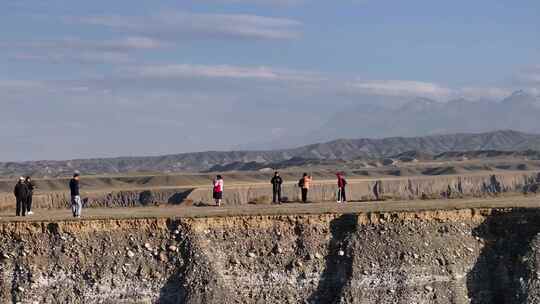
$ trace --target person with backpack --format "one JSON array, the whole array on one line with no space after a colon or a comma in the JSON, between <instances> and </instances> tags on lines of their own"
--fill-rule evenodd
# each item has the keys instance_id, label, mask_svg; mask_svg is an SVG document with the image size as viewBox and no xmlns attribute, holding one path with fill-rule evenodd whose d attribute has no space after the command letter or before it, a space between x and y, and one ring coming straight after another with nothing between
<instances>
[{"instance_id":1,"label":"person with backpack","mask_svg":"<svg viewBox=\"0 0 540 304\"><path fill-rule=\"evenodd\" d=\"M25 180L25 184L27 185L28 191L28 195L26 204L27 212L28 215L32 215L34 214L32 210L33 194L34 191L36 187L30 176L27 176Z\"/></svg>"},{"instance_id":2,"label":"person with backpack","mask_svg":"<svg viewBox=\"0 0 540 304\"><path fill-rule=\"evenodd\" d=\"M73 217L79 218L81 217L82 207L82 203L80 195L80 188L79 184L80 178L80 174L77 172L75 172L72 179L71 179L69 183L71 198L71 207L73 215Z\"/></svg>"},{"instance_id":3,"label":"person with backpack","mask_svg":"<svg viewBox=\"0 0 540 304\"><path fill-rule=\"evenodd\" d=\"M340 203L345 203L347 202L346 197L346 188L347 182L345 178L344 177L343 173L337 173L337 183L338 187L337 194L337 202Z\"/></svg>"},{"instance_id":4,"label":"person with backpack","mask_svg":"<svg viewBox=\"0 0 540 304\"><path fill-rule=\"evenodd\" d=\"M271 183L273 187L273 203L281 204L282 200L281 196L282 190L282 186L283 180L279 174L280 173L276 171L272 179L271 178Z\"/></svg>"},{"instance_id":5,"label":"person with backpack","mask_svg":"<svg viewBox=\"0 0 540 304\"><path fill-rule=\"evenodd\" d=\"M309 189L313 178L306 173L304 173L302 178L299 181L298 185L301 190L301 198L303 203L307 203L307 198Z\"/></svg>"},{"instance_id":6,"label":"person with backpack","mask_svg":"<svg viewBox=\"0 0 540 304\"><path fill-rule=\"evenodd\" d=\"M18 181L14 188L14 193L16 200L16 216L26 216L27 207L26 204L28 199L29 191L27 186L25 182L25 178L21 176Z\"/></svg>"},{"instance_id":7,"label":"person with backpack","mask_svg":"<svg viewBox=\"0 0 540 304\"><path fill-rule=\"evenodd\" d=\"M216 177L217 178L213 180L213 197L217 207L221 206L221 202L223 198L223 193L224 183L223 179L221 175L217 175Z\"/></svg>"}]
</instances>

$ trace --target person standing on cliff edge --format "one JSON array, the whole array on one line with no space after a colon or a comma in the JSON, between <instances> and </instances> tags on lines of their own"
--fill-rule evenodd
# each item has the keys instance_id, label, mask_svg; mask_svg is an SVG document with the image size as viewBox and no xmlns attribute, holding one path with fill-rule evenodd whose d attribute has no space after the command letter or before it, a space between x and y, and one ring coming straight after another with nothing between
<instances>
[{"instance_id":1,"label":"person standing on cliff edge","mask_svg":"<svg viewBox=\"0 0 540 304\"><path fill-rule=\"evenodd\" d=\"M307 203L308 192L310 188L310 186L312 182L312 177L306 173L304 173L302 178L299 181L298 185L301 190L301 199L303 203Z\"/></svg>"},{"instance_id":2,"label":"person standing on cliff edge","mask_svg":"<svg viewBox=\"0 0 540 304\"><path fill-rule=\"evenodd\" d=\"M82 203L80 195L79 186L80 174L77 172L75 172L72 179L70 180L69 184L71 195L71 205L73 216L74 217L79 218L81 217L82 207Z\"/></svg>"},{"instance_id":3,"label":"person standing on cliff edge","mask_svg":"<svg viewBox=\"0 0 540 304\"><path fill-rule=\"evenodd\" d=\"M217 178L213 180L213 197L217 207L221 206L221 202L223 198L224 181L221 175L217 175L216 177Z\"/></svg>"},{"instance_id":4,"label":"person standing on cliff edge","mask_svg":"<svg viewBox=\"0 0 540 304\"><path fill-rule=\"evenodd\" d=\"M276 171L272 179L271 178L271 183L273 187L273 201L274 205L276 203L281 204L282 200L281 196L282 190L282 186L283 180L279 174L280 173Z\"/></svg>"},{"instance_id":5,"label":"person standing on cliff edge","mask_svg":"<svg viewBox=\"0 0 540 304\"><path fill-rule=\"evenodd\" d=\"M338 187L337 194L337 202L340 203L345 203L347 202L346 195L346 188L347 182L345 178L343 173L337 173L337 183Z\"/></svg>"},{"instance_id":6,"label":"person standing on cliff edge","mask_svg":"<svg viewBox=\"0 0 540 304\"><path fill-rule=\"evenodd\" d=\"M27 186L25 182L25 178L21 176L18 181L14 188L14 193L16 200L16 216L26 216L27 207L26 205L29 193L28 187Z\"/></svg>"},{"instance_id":7,"label":"person standing on cliff edge","mask_svg":"<svg viewBox=\"0 0 540 304\"><path fill-rule=\"evenodd\" d=\"M32 210L33 194L36 187L30 176L27 176L25 180L25 184L27 185L28 191L28 195L26 204L27 212L28 215L32 215L34 214Z\"/></svg>"}]
</instances>

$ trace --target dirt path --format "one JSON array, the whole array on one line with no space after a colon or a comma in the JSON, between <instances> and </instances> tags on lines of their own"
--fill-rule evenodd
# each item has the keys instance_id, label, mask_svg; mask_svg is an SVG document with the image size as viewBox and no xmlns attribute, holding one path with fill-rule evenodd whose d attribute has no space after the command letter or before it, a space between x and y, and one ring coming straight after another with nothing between
<instances>
[{"instance_id":1,"label":"dirt path","mask_svg":"<svg viewBox=\"0 0 540 304\"><path fill-rule=\"evenodd\" d=\"M83 216L81 220L110 219L174 217L178 218L185 217L211 217L234 216L275 215L301 214L356 213L387 211L451 210L456 209L479 208L540 208L540 197L532 196L515 196L487 199L437 200L415 201L367 202L355 202L344 204L340 204L329 202L322 203L270 205L245 205L218 207L211 206L201 207L187 207L181 206L122 208L95 208L83 210ZM0 213L0 222L37 221L53 221L76 220L72 218L70 210L36 210L34 215L25 217L16 217L11 213Z\"/></svg>"}]
</instances>

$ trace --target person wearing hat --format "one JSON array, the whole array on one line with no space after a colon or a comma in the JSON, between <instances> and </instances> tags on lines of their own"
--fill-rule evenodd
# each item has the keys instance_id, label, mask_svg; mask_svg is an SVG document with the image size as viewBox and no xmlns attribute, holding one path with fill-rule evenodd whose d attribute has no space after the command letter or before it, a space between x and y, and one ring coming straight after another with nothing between
<instances>
[{"instance_id":1,"label":"person wearing hat","mask_svg":"<svg viewBox=\"0 0 540 304\"><path fill-rule=\"evenodd\" d=\"M80 174L77 172L75 172L72 179L71 179L69 184L71 195L71 207L73 215L73 217L80 218L81 216L82 207L82 203L79 190L79 184Z\"/></svg>"},{"instance_id":2,"label":"person wearing hat","mask_svg":"<svg viewBox=\"0 0 540 304\"><path fill-rule=\"evenodd\" d=\"M25 178L24 177L20 177L17 183L14 188L14 193L16 200L16 216L26 216L27 207L26 205L29 193L28 187L27 186L25 182Z\"/></svg>"}]
</instances>

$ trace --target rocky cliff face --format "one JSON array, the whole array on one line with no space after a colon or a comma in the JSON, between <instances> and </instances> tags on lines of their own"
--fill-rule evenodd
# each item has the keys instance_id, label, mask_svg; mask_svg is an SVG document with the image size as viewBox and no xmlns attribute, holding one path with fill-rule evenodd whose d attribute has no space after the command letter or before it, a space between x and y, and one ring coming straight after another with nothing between
<instances>
[{"instance_id":1,"label":"rocky cliff face","mask_svg":"<svg viewBox=\"0 0 540 304\"><path fill-rule=\"evenodd\" d=\"M538 271L540 212L533 210L458 210L441 211L295 216L271 216L183 219L99 220L57 222L0 223L0 303L308 303L536 303L540 300Z\"/></svg>"}]
</instances>

